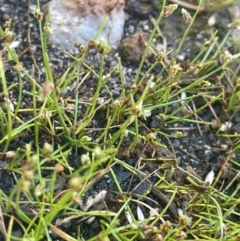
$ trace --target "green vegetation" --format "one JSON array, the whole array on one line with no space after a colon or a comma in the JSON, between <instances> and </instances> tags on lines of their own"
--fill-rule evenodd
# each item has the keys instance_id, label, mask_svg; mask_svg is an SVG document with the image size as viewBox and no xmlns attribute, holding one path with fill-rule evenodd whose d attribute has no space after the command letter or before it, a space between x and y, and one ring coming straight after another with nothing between
<instances>
[{"instance_id":1,"label":"green vegetation","mask_svg":"<svg viewBox=\"0 0 240 241\"><path fill-rule=\"evenodd\" d=\"M40 83L20 62L14 48L10 22L0 29L0 35L6 44L6 48L0 51L0 77L2 88L0 95L4 102L0 109L1 130L0 143L3 148L1 156L9 162L4 168L15 175L16 183L9 197L0 189L0 230L8 240L52 240L51 233L55 233L63 240L83 240L81 228L76 229L74 235L61 228L63 224L75 219L90 223L89 218L99 218L101 231L95 236L87 240L134 240L138 238L154 240L240 240L240 223L233 220L240 220L239 203L239 189L240 163L232 154L240 149L239 134L235 135L220 131L222 124L220 119L205 121L197 117L198 113L216 103L224 104L225 110L231 119L239 111L240 91L240 78L233 69L239 59L240 53L229 55L224 45L232 32L232 27L220 43L216 40L217 32L213 33L200 52L192 60L181 65L174 59L169 60L170 52L154 53L150 44L155 35L163 14L161 12L147 44L143 59L138 68L129 93L126 90L122 63L119 57L117 66L105 73L105 58L111 49L103 43L95 41L94 47L100 52L99 68L95 69L87 64L85 60L89 53L90 47L79 46L79 56L72 56L72 65L57 79L53 75L47 49L48 25L43 26L41 11L35 13L39 23L43 61L46 77L45 83ZM160 111L159 117L165 125L183 122L192 124L200 129L204 127L215 127L217 136L230 139L233 148L227 152L226 160L215 177L212 185L199 179L178 165L175 156L161 160L159 167L162 171L162 176L156 175L158 179L155 188L165 192L169 200L169 204L161 210L156 210L144 203L144 196L130 196L124 194L113 167L118 166L140 176L147 177L145 173L125 161L120 152L124 150L127 156L134 152L140 143L149 144L156 149L165 147L156 136L160 135L170 139L184 137L184 133L179 131L169 134L158 128L149 129L144 124L147 116L156 110ZM118 209L104 208L100 211L96 209L89 209L83 199L88 190L107 174L112 175L118 190ZM96 80L96 87L91 99L87 102L80 101L79 91L89 76ZM185 195L189 199L186 209L176 218L171 216L167 211L173 201L177 202ZM121 96L116 100L107 85L112 76L118 76L122 83ZM18 82L9 84L6 80L5 67L9 61L13 61L18 77ZM9 150L10 144L27 133L35 138L23 148L19 147L15 150ZM221 176L229 162L235 166L236 173L229 183L223 183ZM151 212L153 216L145 216L142 221L137 220L133 205L138 205ZM182 185L172 181L172 174L177 170L184 174L190 185ZM75 81L75 99L63 99L65 89ZM156 60L143 74L144 61L150 49ZM180 51L200 8L192 18L176 51ZM102 120L103 128L93 128L92 123L101 111L107 119ZM139 156L138 164L159 162L153 152L152 156L144 157ZM73 168L70 158L77 148L82 150L80 160ZM12 103L8 93L17 87L19 95L16 103ZM21 227L23 234L21 238L12 233L15 223ZM201 96L205 100L205 104L194 109L193 103ZM30 107L22 107L23 95L31 99ZM24 89L24 79L31 81L31 92ZM104 88L108 96L101 102L101 92ZM132 140L129 146L123 146L126 137ZM188 73L194 74L194 81L188 81ZM230 88L232 94L226 93L226 85ZM123 220L123 215L132 217ZM148 129L144 134L141 129ZM83 111L80 116L80 105ZM158 69L158 76L154 73ZM31 210L30 214L24 210ZM63 188L56 186L62 184ZM183 93L188 93L187 98ZM46 133L47 138L42 134Z\"/></svg>"}]
</instances>

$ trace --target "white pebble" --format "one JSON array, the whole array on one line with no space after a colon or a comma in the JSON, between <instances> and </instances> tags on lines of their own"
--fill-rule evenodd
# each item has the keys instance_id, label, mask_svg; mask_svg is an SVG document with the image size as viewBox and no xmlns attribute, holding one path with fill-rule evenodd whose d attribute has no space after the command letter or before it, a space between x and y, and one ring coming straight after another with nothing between
<instances>
[{"instance_id":1,"label":"white pebble","mask_svg":"<svg viewBox=\"0 0 240 241\"><path fill-rule=\"evenodd\" d=\"M66 50L72 53L77 52L77 50L74 46L75 43L87 46L89 40L93 40L103 22L108 19L104 27L103 31L99 34L98 39L103 39L108 45L117 46L122 37L125 18L124 10L125 0L104 0L100 1L96 0L57 0L53 0L43 7L51 15L50 24L52 34L49 35L49 41L51 44L59 46L62 50Z\"/></svg>"}]
</instances>

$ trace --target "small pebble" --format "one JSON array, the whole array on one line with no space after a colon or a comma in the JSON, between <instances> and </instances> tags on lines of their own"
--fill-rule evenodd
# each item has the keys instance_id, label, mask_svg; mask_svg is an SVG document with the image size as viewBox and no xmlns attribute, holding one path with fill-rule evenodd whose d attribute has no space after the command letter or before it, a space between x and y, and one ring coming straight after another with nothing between
<instances>
[{"instance_id":1,"label":"small pebble","mask_svg":"<svg viewBox=\"0 0 240 241\"><path fill-rule=\"evenodd\" d=\"M148 39L148 34L146 33L142 33L138 32L124 39L121 43L119 47L119 54L122 59L130 63L136 63L140 62L143 56L144 50L145 50Z\"/></svg>"}]
</instances>

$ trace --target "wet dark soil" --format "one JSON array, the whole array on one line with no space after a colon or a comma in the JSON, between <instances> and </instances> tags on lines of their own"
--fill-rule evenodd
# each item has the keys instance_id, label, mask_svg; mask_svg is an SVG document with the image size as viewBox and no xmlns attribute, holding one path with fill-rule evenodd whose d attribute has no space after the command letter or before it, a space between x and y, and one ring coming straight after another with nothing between
<instances>
[{"instance_id":1,"label":"wet dark soil","mask_svg":"<svg viewBox=\"0 0 240 241\"><path fill-rule=\"evenodd\" d=\"M183 138L167 138L158 134L160 141L166 145L166 149L139 142L134 152L129 153L128 147L133 141L131 137L125 137L124 142L119 151L118 158L126 161L129 165L136 166L139 159L156 158L157 162L145 165L141 171L145 173L152 173L157 170L160 176L162 171L158 169L159 164L163 163L162 159L167 158L170 166L180 166L184 169L192 168L202 179L212 170L218 172L225 160L232 145L231 141L216 134L216 130L209 127L181 122L172 124L164 123L159 117L161 109L152 112L151 116L147 117L139 132L144 133L157 128L169 135L177 131L183 132ZM37 79L40 84L45 82L45 73L43 67L43 62L37 22L34 18L29 8L33 9L36 4L33 0L29 1L25 0L20 1L0 0L0 25L3 26L4 22L10 18L12 19L12 30L20 44L17 50L22 65ZM172 52L170 58L176 58L180 61L193 58L201 49L205 41L209 39L210 35L214 30L206 24L211 13L202 13L196 20L195 26L186 40L180 53ZM124 35L129 36L138 31L149 33L153 27L149 17L157 18L159 13L157 9L146 1L147 8L138 7L139 2L135 0L128 3L131 7L125 9L128 16L126 21ZM140 175L136 176L122 167L115 165L113 169L123 191L128 195L141 195L151 187L150 183ZM180 11L161 22L160 27L167 40L167 49L176 48L186 27L183 22ZM88 195L99 193L103 189L108 191L105 202L108 209L117 210L119 206L117 192L118 191L110 172L90 188ZM72 222L66 227L61 227L64 231L72 235L80 227L83 239L87 239L99 233L100 227L98 218L88 224L85 219ZM70 58L64 56L60 50L49 46L49 56L56 79L64 72L71 62ZM224 103L219 102L214 104L199 114L201 118L208 122L214 119L214 115L221 116L223 120L228 121L231 115L224 113ZM0 166L0 189L9 195L15 183L13 173L6 167ZM8 151L13 151L19 148L24 148L27 143L34 143L33 132L29 131L16 138L10 143ZM138 67L137 63L123 62L126 84L126 91L130 91L131 86ZM166 201L152 190L144 202L154 208L164 208L169 196L165 193ZM81 101L91 98L96 87L96 82L89 78L86 86L82 86L80 94ZM118 99L121 89L121 83L119 79L113 77L107 84L112 93L114 98ZM225 27L230 21L228 11L225 9L220 11L221 19L216 28L221 27L219 38L224 36ZM7 81L9 85L18 81L17 75L13 70L14 63L9 62L5 65ZM25 93L32 88L28 79L24 78L22 107L31 106L32 99ZM105 113L99 110L90 128L105 128ZM80 148L73 151L69 157L69 165L77 168L79 157L84 151ZM184 199L174 201L174 211L168 210L169 219L174 221L177 217L177 207L183 208ZM106 74L117 62L115 50L106 59L106 65L105 70ZM176 172L170 180L181 184L187 184L184 175L180 172ZM99 60L99 56L94 52L86 58L89 64L94 64ZM64 94L64 98L74 98L73 90L75 87L74 82ZM51 139L43 129L40 138L40 145ZM240 116L237 112L230 121L238 132L237 126ZM19 94L17 88L13 88L10 93L12 99L17 100ZM58 144L65 144L67 139L60 135L57 139ZM151 57L145 64L142 71L146 70L152 63ZM200 97L196 102L196 107L206 104ZM26 121L33 117L23 113L21 119ZM107 99L107 91L101 91L101 97ZM158 180L156 176L148 179L153 184ZM161 44L162 38L155 39L155 44ZM226 173L223 178L230 179L232 174ZM98 133L92 133L94 139L98 138ZM80 119L85 107L82 108L78 118ZM121 222L126 224L126 219L123 215ZM0 152L3 152L4 146L3 143L0 147ZM5 165L5 155L0 160ZM49 1L40 0L41 5ZM36 63L32 61L34 56ZM133 205L133 210L137 208Z\"/></svg>"}]
</instances>

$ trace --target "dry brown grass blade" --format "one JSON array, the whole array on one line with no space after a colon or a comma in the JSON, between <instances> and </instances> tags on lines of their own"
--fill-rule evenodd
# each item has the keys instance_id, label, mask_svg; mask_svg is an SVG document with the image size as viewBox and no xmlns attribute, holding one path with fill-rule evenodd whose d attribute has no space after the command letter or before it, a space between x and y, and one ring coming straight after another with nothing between
<instances>
[{"instance_id":1,"label":"dry brown grass blade","mask_svg":"<svg viewBox=\"0 0 240 241\"><path fill-rule=\"evenodd\" d=\"M78 241L72 237L64 232L62 230L51 224L50 225L50 230L54 233L56 234L64 240L69 241Z\"/></svg>"}]
</instances>

